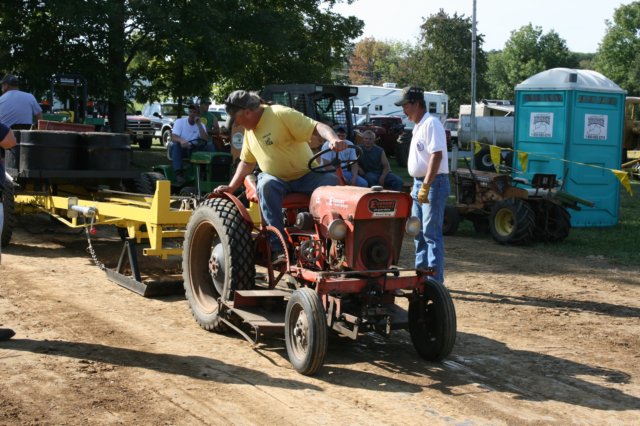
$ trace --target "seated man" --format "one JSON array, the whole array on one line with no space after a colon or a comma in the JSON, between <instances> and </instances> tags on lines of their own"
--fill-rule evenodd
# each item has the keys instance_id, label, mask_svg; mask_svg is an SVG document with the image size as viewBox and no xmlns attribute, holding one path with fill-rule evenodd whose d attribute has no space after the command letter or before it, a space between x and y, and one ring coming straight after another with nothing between
<instances>
[{"instance_id":1,"label":"seated man","mask_svg":"<svg viewBox=\"0 0 640 426\"><path fill-rule=\"evenodd\" d=\"M368 130L362 134L362 144L363 152L358 160L359 174L363 175L369 186L379 185L397 191L401 191L403 184L402 179L391 172L391 168L389 162L383 149L375 144L376 137L374 131Z\"/></svg>"},{"instance_id":2,"label":"seated man","mask_svg":"<svg viewBox=\"0 0 640 426\"><path fill-rule=\"evenodd\" d=\"M321 159L322 164L330 164L337 154L341 162L354 161L349 170L345 167L343 167L343 173L345 181L345 184L355 186L368 187L367 181L358 175L357 152L353 149L346 149L338 153L327 153L321 156L320 161ZM352 142L346 139L346 128L342 125L338 125L335 129L336 134L340 140L342 140L346 142L348 146L353 146ZM329 142L327 141L322 146L321 151L329 149Z\"/></svg>"},{"instance_id":3,"label":"seated man","mask_svg":"<svg viewBox=\"0 0 640 426\"><path fill-rule=\"evenodd\" d=\"M202 150L213 151L215 150L212 146L207 144L208 136L205 126L201 123L198 108L192 104L188 106L189 115L176 120L172 129L171 139L173 143L170 148L172 165L175 172L178 185L184 185L185 179L182 160L189 157L191 152L197 150ZM197 142L199 138L200 143Z\"/></svg>"},{"instance_id":4,"label":"seated man","mask_svg":"<svg viewBox=\"0 0 640 426\"><path fill-rule=\"evenodd\" d=\"M291 108L279 105L269 105L262 103L261 98L255 93L238 90L231 93L225 101L227 112L231 120L246 129L238 166L234 175L229 184L217 187L213 193L235 192L242 184L246 176L253 171L257 164L262 172L258 177L257 188L262 216L267 225L275 227L284 235L284 221L282 210L285 195L295 192L310 195L317 187L337 184L337 176L332 173L314 173L309 170L308 163L313 155L308 142L314 134L328 141L330 149L340 151L346 148L346 143L338 138L330 126L316 121ZM280 264L286 261L284 250L275 234L270 239L273 265Z\"/></svg>"}]
</instances>

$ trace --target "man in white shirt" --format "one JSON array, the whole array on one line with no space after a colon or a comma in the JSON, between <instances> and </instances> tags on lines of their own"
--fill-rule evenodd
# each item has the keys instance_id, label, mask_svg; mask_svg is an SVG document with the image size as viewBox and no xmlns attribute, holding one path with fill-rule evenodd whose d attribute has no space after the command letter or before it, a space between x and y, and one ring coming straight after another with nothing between
<instances>
[{"instance_id":1,"label":"man in white shirt","mask_svg":"<svg viewBox=\"0 0 640 426\"><path fill-rule=\"evenodd\" d=\"M171 135L172 145L170 146L172 166L175 172L178 185L184 184L185 180L182 161L185 157L189 158L191 152L197 150L205 150L208 138L208 135L205 127L200 121L198 106L192 104L188 106L189 115L176 120L173 126Z\"/></svg>"},{"instance_id":2,"label":"man in white shirt","mask_svg":"<svg viewBox=\"0 0 640 426\"><path fill-rule=\"evenodd\" d=\"M412 214L422 220L422 232L415 237L416 251L416 268L423 269L432 268L435 272L434 279L444 284L444 269L445 263L444 240L442 231L445 207L450 191L446 138L444 127L438 118L427 113L423 89L418 87L406 87L402 93L402 97L394 104L402 107L404 112L410 120L416 123L413 132L407 166L409 174L414 178L414 185L412 191L413 203Z\"/></svg>"}]
</instances>

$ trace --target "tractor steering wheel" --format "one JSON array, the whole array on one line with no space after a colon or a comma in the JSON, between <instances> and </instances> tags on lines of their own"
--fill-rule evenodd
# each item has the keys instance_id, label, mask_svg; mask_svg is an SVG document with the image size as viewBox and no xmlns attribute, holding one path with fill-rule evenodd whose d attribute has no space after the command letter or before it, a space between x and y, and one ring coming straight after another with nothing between
<instances>
[{"instance_id":1,"label":"tractor steering wheel","mask_svg":"<svg viewBox=\"0 0 640 426\"><path fill-rule=\"evenodd\" d=\"M194 147L195 148L203 148L207 145L208 141L204 139L198 138L189 141L190 146Z\"/></svg>"},{"instance_id":2,"label":"tractor steering wheel","mask_svg":"<svg viewBox=\"0 0 640 426\"><path fill-rule=\"evenodd\" d=\"M339 153L334 151L331 149L322 150L315 154L308 162L308 167L312 172L323 173L333 173L340 169L351 166L356 163L362 154L362 148L356 145L350 145L345 149L352 149L356 151L356 158L352 160L344 160L340 159ZM314 167L313 162L325 154L333 151L335 153L334 157L329 164L323 164L315 166Z\"/></svg>"}]
</instances>

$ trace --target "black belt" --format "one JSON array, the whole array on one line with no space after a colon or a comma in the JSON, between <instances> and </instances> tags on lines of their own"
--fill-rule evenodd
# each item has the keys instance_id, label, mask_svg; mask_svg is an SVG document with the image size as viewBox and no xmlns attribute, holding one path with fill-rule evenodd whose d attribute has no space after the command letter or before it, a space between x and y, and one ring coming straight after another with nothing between
<instances>
[{"instance_id":1,"label":"black belt","mask_svg":"<svg viewBox=\"0 0 640 426\"><path fill-rule=\"evenodd\" d=\"M29 130L32 128L32 124L13 124L13 125L9 127L13 130Z\"/></svg>"}]
</instances>

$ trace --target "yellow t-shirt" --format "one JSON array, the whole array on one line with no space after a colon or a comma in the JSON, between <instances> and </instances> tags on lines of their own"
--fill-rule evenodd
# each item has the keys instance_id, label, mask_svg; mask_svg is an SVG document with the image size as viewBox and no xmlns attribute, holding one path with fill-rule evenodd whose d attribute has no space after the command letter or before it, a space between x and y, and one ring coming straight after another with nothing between
<instances>
[{"instance_id":1,"label":"yellow t-shirt","mask_svg":"<svg viewBox=\"0 0 640 426\"><path fill-rule=\"evenodd\" d=\"M308 163L313 154L308 143L317 123L316 121L291 108L278 105L263 106L264 110L257 127L253 130L245 130L243 145L240 156L241 160L250 163L257 163L262 171L287 181L298 179L309 172Z\"/></svg>"}]
</instances>

